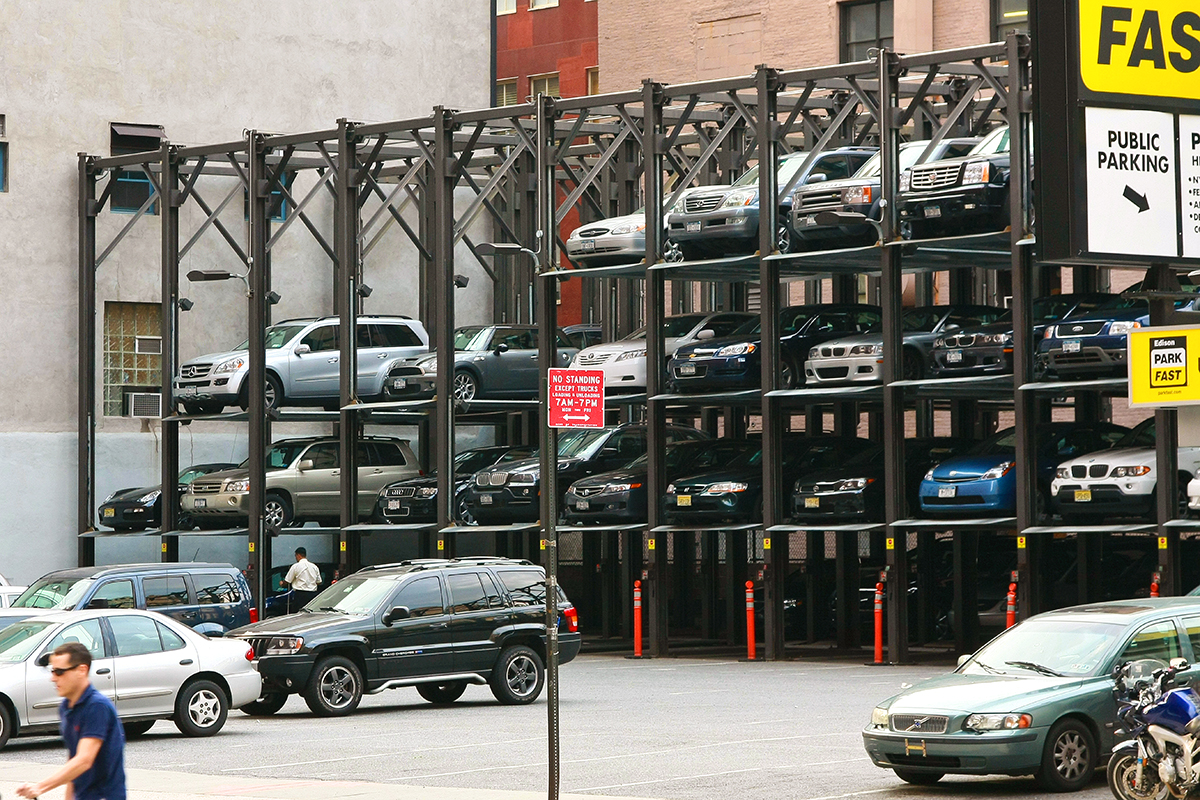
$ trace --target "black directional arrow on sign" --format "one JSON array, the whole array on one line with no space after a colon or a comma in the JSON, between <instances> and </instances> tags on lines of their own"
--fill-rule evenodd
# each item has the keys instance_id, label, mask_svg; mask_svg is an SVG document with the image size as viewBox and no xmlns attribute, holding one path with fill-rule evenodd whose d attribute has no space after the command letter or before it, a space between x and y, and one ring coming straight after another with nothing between
<instances>
[{"instance_id":1,"label":"black directional arrow on sign","mask_svg":"<svg viewBox=\"0 0 1200 800\"><path fill-rule=\"evenodd\" d=\"M1147 211L1149 207L1148 200L1146 196L1138 193L1127 185L1124 191L1123 196L1137 207L1140 213Z\"/></svg>"}]
</instances>

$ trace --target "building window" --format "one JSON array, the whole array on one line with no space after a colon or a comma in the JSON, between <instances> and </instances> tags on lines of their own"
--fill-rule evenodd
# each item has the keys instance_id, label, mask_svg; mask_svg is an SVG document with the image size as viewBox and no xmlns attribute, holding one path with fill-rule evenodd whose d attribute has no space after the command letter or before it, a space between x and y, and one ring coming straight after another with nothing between
<instances>
[{"instance_id":1,"label":"building window","mask_svg":"<svg viewBox=\"0 0 1200 800\"><path fill-rule=\"evenodd\" d=\"M0 141L0 192L8 192L8 143L4 141Z\"/></svg>"},{"instance_id":2,"label":"building window","mask_svg":"<svg viewBox=\"0 0 1200 800\"><path fill-rule=\"evenodd\" d=\"M153 190L149 177L140 168L116 170L113 178L115 182L111 193L110 207L113 212L136 213L150 197ZM110 128L110 156L157 151L164 136L162 126L111 123ZM158 204L153 203L147 213L156 214Z\"/></svg>"},{"instance_id":3,"label":"building window","mask_svg":"<svg viewBox=\"0 0 1200 800\"><path fill-rule=\"evenodd\" d=\"M495 102L497 106L506 106L518 104L517 85L517 79L510 79L512 80L498 81L496 84Z\"/></svg>"},{"instance_id":4,"label":"building window","mask_svg":"<svg viewBox=\"0 0 1200 800\"><path fill-rule=\"evenodd\" d=\"M514 14L516 11L517 0L497 0L496 5L496 12L497 16L501 15Z\"/></svg>"},{"instance_id":5,"label":"building window","mask_svg":"<svg viewBox=\"0 0 1200 800\"><path fill-rule=\"evenodd\" d=\"M267 212L270 221L282 222L286 220L289 209L287 201L282 191L275 189L270 194ZM282 177L283 184L290 194L293 186L296 175L296 171L286 171ZM245 219L249 221L249 193L247 189L243 194L244 198L244 211Z\"/></svg>"},{"instance_id":6,"label":"building window","mask_svg":"<svg viewBox=\"0 0 1200 800\"><path fill-rule=\"evenodd\" d=\"M557 72L552 74L537 76L530 76L530 94L534 96L538 94L542 94L556 98L560 97L559 90L559 76Z\"/></svg>"},{"instance_id":7,"label":"building window","mask_svg":"<svg viewBox=\"0 0 1200 800\"><path fill-rule=\"evenodd\" d=\"M869 2L849 3L842 4L841 13L842 61L847 62L868 60L868 51L873 48L893 47L893 0L870 0Z\"/></svg>"},{"instance_id":8,"label":"building window","mask_svg":"<svg viewBox=\"0 0 1200 800\"><path fill-rule=\"evenodd\" d=\"M103 416L123 416L127 403L126 396L133 392L160 392L162 383L161 356L152 352L155 348L146 346L148 341L155 340L161 335L161 305L153 303L106 302L104 309L103 357Z\"/></svg>"},{"instance_id":9,"label":"building window","mask_svg":"<svg viewBox=\"0 0 1200 800\"><path fill-rule=\"evenodd\" d=\"M559 3L558 0L529 0L529 10L536 10L544 8L558 7Z\"/></svg>"},{"instance_id":10,"label":"building window","mask_svg":"<svg viewBox=\"0 0 1200 800\"><path fill-rule=\"evenodd\" d=\"M1029 32L1028 5L1028 0L992 0L993 41L1003 41L1010 31Z\"/></svg>"},{"instance_id":11,"label":"building window","mask_svg":"<svg viewBox=\"0 0 1200 800\"><path fill-rule=\"evenodd\" d=\"M600 94L600 90L599 67L594 67L587 70L587 91L588 95L595 95Z\"/></svg>"}]
</instances>

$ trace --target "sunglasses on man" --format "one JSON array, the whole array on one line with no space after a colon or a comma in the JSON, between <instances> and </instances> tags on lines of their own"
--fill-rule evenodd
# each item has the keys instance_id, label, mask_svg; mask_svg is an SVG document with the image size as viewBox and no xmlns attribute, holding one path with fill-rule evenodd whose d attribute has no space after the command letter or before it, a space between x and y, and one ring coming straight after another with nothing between
<instances>
[{"instance_id":1,"label":"sunglasses on man","mask_svg":"<svg viewBox=\"0 0 1200 800\"><path fill-rule=\"evenodd\" d=\"M73 670L78 668L80 666L84 666L81 664L70 667L64 668L51 667L50 670L55 677L60 677Z\"/></svg>"}]
</instances>

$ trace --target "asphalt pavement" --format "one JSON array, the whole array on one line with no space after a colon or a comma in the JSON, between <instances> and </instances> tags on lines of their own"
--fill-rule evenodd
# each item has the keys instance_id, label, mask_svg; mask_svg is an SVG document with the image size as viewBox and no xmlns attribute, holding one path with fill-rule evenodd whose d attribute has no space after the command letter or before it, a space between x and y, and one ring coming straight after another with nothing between
<instances>
[{"instance_id":1,"label":"asphalt pavement","mask_svg":"<svg viewBox=\"0 0 1200 800\"><path fill-rule=\"evenodd\" d=\"M952 663L912 666L865 666L861 656L747 664L731 658L682 657L634 661L613 654L581 656L561 669L562 796L680 799L703 798L826 800L861 797L896 798L934 797L997 800L1062 797L1041 792L1030 778L948 777L934 787L911 787L868 761L859 736L875 704L903 686L952 668ZM337 719L315 718L296 696L273 718L251 718L234 711L222 733L209 739L185 739L170 722L159 722L145 737L129 743L126 757L133 800L195 800L217 797L317 799L336 798L443 800L523 800L547 796L546 695L530 706L500 706L485 687L471 686L459 703L436 708L407 688L365 698L359 714ZM64 760L60 741L33 738L11 740L0 759L0 792L7 800L18 783L36 778ZM1102 776L1073 800L1110 798Z\"/></svg>"}]
</instances>

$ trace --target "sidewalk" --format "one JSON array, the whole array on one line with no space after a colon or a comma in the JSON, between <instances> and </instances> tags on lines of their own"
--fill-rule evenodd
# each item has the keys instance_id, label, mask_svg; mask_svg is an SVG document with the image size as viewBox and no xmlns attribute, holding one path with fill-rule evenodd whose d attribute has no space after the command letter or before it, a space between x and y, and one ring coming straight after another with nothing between
<instances>
[{"instance_id":1,"label":"sidewalk","mask_svg":"<svg viewBox=\"0 0 1200 800\"><path fill-rule=\"evenodd\" d=\"M219 776L154 770L127 769L129 800L206 800L210 798L247 798L269 800L341 800L348 797L363 800L395 800L398 796L410 800L535 800L546 796L546 791L536 792L411 786L407 784L386 784L341 781L281 780ZM0 795L6 800L16 800L16 787L51 774L62 765L0 760ZM560 794L561 800L596 800L600 795ZM42 796L48 800L58 800L64 795L61 788ZM609 800L639 800L635 798L609 798Z\"/></svg>"}]
</instances>

